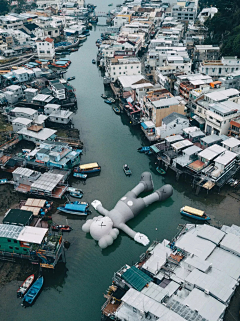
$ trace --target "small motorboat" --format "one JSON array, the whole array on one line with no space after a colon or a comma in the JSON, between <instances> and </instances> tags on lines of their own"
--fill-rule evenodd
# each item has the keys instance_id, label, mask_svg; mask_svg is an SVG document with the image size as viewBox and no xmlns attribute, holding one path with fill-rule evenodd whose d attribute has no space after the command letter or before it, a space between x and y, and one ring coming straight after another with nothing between
<instances>
[{"instance_id":1,"label":"small motorboat","mask_svg":"<svg viewBox=\"0 0 240 321\"><path fill-rule=\"evenodd\" d=\"M113 111L117 114L120 114L121 112L120 108L116 106L114 106L112 107Z\"/></svg>"},{"instance_id":2,"label":"small motorboat","mask_svg":"<svg viewBox=\"0 0 240 321\"><path fill-rule=\"evenodd\" d=\"M181 214L190 218L195 218L193 219L204 221L208 221L212 219L203 211L195 208L194 208L187 206L185 206L181 208L180 211Z\"/></svg>"},{"instance_id":3,"label":"small motorboat","mask_svg":"<svg viewBox=\"0 0 240 321\"><path fill-rule=\"evenodd\" d=\"M85 216L91 213L88 209L89 205L87 202L83 202L78 201L74 202L69 202L65 204L65 206L58 207L57 209L63 212L68 214L72 214L81 216Z\"/></svg>"},{"instance_id":4,"label":"small motorboat","mask_svg":"<svg viewBox=\"0 0 240 321\"><path fill-rule=\"evenodd\" d=\"M109 98L104 94L101 94L101 97L105 99Z\"/></svg>"},{"instance_id":5,"label":"small motorboat","mask_svg":"<svg viewBox=\"0 0 240 321\"><path fill-rule=\"evenodd\" d=\"M150 146L146 146L138 148L137 152L138 151L140 153L149 153L150 149Z\"/></svg>"},{"instance_id":6,"label":"small motorboat","mask_svg":"<svg viewBox=\"0 0 240 321\"><path fill-rule=\"evenodd\" d=\"M75 79L75 76L74 76L67 78L67 81L71 81Z\"/></svg>"},{"instance_id":7,"label":"small motorboat","mask_svg":"<svg viewBox=\"0 0 240 321\"><path fill-rule=\"evenodd\" d=\"M109 100L113 103L115 102L115 99L111 98L110 96L108 99Z\"/></svg>"},{"instance_id":8,"label":"small motorboat","mask_svg":"<svg viewBox=\"0 0 240 321\"><path fill-rule=\"evenodd\" d=\"M109 3L111 4L108 4L108 6L113 6L113 3Z\"/></svg>"},{"instance_id":9,"label":"small motorboat","mask_svg":"<svg viewBox=\"0 0 240 321\"><path fill-rule=\"evenodd\" d=\"M166 173L167 172L163 169L159 167L156 167L157 172L161 175L165 175Z\"/></svg>"},{"instance_id":10,"label":"small motorboat","mask_svg":"<svg viewBox=\"0 0 240 321\"><path fill-rule=\"evenodd\" d=\"M87 179L87 174L77 173L73 173L73 176L77 178L83 179Z\"/></svg>"},{"instance_id":11,"label":"small motorboat","mask_svg":"<svg viewBox=\"0 0 240 321\"><path fill-rule=\"evenodd\" d=\"M23 300L22 305L22 306L27 307L27 306L31 306L36 298L41 289L43 285L43 280L44 282L43 276L41 277L39 277L33 284L24 296L22 300Z\"/></svg>"},{"instance_id":12,"label":"small motorboat","mask_svg":"<svg viewBox=\"0 0 240 321\"><path fill-rule=\"evenodd\" d=\"M53 225L52 227L52 231L58 231L69 232L73 229L68 225Z\"/></svg>"},{"instance_id":13,"label":"small motorboat","mask_svg":"<svg viewBox=\"0 0 240 321\"><path fill-rule=\"evenodd\" d=\"M0 184L4 184L7 183L8 180L6 179L0 179Z\"/></svg>"},{"instance_id":14,"label":"small motorboat","mask_svg":"<svg viewBox=\"0 0 240 321\"><path fill-rule=\"evenodd\" d=\"M92 59L92 63L95 64L96 62L96 60L94 59Z\"/></svg>"},{"instance_id":15,"label":"small motorboat","mask_svg":"<svg viewBox=\"0 0 240 321\"><path fill-rule=\"evenodd\" d=\"M108 104L112 104L112 101L108 99L105 99L104 102Z\"/></svg>"},{"instance_id":16,"label":"small motorboat","mask_svg":"<svg viewBox=\"0 0 240 321\"><path fill-rule=\"evenodd\" d=\"M35 277L33 273L32 275L28 276L28 277L22 284L19 288L17 292L17 297L23 297L28 290L32 284L34 280Z\"/></svg>"},{"instance_id":17,"label":"small motorboat","mask_svg":"<svg viewBox=\"0 0 240 321\"><path fill-rule=\"evenodd\" d=\"M83 191L81 189L77 189L72 187L68 187L67 190L68 193L69 191L70 195L71 196L77 198L82 198L83 196Z\"/></svg>"},{"instance_id":18,"label":"small motorboat","mask_svg":"<svg viewBox=\"0 0 240 321\"><path fill-rule=\"evenodd\" d=\"M126 176L130 176L132 173L128 165L126 164L123 166L123 170Z\"/></svg>"}]
</instances>

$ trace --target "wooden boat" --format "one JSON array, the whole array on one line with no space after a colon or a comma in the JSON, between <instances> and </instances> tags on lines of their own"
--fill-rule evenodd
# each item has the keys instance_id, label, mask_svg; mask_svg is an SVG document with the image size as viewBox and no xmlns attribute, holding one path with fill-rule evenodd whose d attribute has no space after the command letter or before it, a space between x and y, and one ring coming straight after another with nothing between
<instances>
[{"instance_id":1,"label":"wooden boat","mask_svg":"<svg viewBox=\"0 0 240 321\"><path fill-rule=\"evenodd\" d=\"M75 79L75 76L74 76L67 78L67 81L70 81Z\"/></svg>"},{"instance_id":2,"label":"wooden boat","mask_svg":"<svg viewBox=\"0 0 240 321\"><path fill-rule=\"evenodd\" d=\"M150 150L150 146L146 146L138 148L137 152L138 151L140 153L148 153Z\"/></svg>"},{"instance_id":3,"label":"wooden boat","mask_svg":"<svg viewBox=\"0 0 240 321\"><path fill-rule=\"evenodd\" d=\"M23 297L28 290L32 284L33 282L35 277L33 273L32 275L28 276L27 278L22 284L19 288L17 292L17 297Z\"/></svg>"},{"instance_id":4,"label":"wooden boat","mask_svg":"<svg viewBox=\"0 0 240 321\"><path fill-rule=\"evenodd\" d=\"M96 62L96 60L94 59L92 59L92 63L95 64Z\"/></svg>"},{"instance_id":5,"label":"wooden boat","mask_svg":"<svg viewBox=\"0 0 240 321\"><path fill-rule=\"evenodd\" d=\"M105 99L109 98L104 94L101 94L101 97Z\"/></svg>"},{"instance_id":6,"label":"wooden boat","mask_svg":"<svg viewBox=\"0 0 240 321\"><path fill-rule=\"evenodd\" d=\"M108 104L112 104L112 101L108 99L105 99L104 102Z\"/></svg>"},{"instance_id":7,"label":"wooden boat","mask_svg":"<svg viewBox=\"0 0 240 321\"><path fill-rule=\"evenodd\" d=\"M123 167L123 170L126 176L130 176L132 174L131 170L130 170L128 165L126 163Z\"/></svg>"},{"instance_id":8,"label":"wooden boat","mask_svg":"<svg viewBox=\"0 0 240 321\"><path fill-rule=\"evenodd\" d=\"M76 201L78 202L69 202L67 203L63 206L56 208L59 210L63 212L68 214L72 214L81 216L85 216L89 214L91 212L88 210L89 204L86 202L82 202Z\"/></svg>"},{"instance_id":9,"label":"wooden boat","mask_svg":"<svg viewBox=\"0 0 240 321\"><path fill-rule=\"evenodd\" d=\"M88 178L87 177L87 174L77 173L73 173L73 176L77 178L84 179Z\"/></svg>"},{"instance_id":10,"label":"wooden boat","mask_svg":"<svg viewBox=\"0 0 240 321\"><path fill-rule=\"evenodd\" d=\"M166 173L167 172L163 169L159 167L156 167L157 172L162 175L165 175Z\"/></svg>"},{"instance_id":11,"label":"wooden boat","mask_svg":"<svg viewBox=\"0 0 240 321\"><path fill-rule=\"evenodd\" d=\"M77 189L72 187L68 187L67 190L68 193L69 191L70 195L71 196L77 198L82 198L83 196L83 191L81 189Z\"/></svg>"},{"instance_id":12,"label":"wooden boat","mask_svg":"<svg viewBox=\"0 0 240 321\"><path fill-rule=\"evenodd\" d=\"M117 114L120 114L121 112L120 108L119 108L116 106L112 106L113 111Z\"/></svg>"},{"instance_id":13,"label":"wooden boat","mask_svg":"<svg viewBox=\"0 0 240 321\"><path fill-rule=\"evenodd\" d=\"M58 231L69 232L73 229L68 225L53 225L52 227L52 231Z\"/></svg>"},{"instance_id":14,"label":"wooden boat","mask_svg":"<svg viewBox=\"0 0 240 321\"><path fill-rule=\"evenodd\" d=\"M43 285L43 280L44 282L43 276L41 277L39 277L33 284L24 296L22 300L23 300L22 305L22 306L26 307L32 305L34 301L39 293Z\"/></svg>"},{"instance_id":15,"label":"wooden boat","mask_svg":"<svg viewBox=\"0 0 240 321\"><path fill-rule=\"evenodd\" d=\"M77 173L81 173L85 174L99 172L101 171L101 166L96 162L94 163L90 163L77 166L79 167L74 168L74 172Z\"/></svg>"},{"instance_id":16,"label":"wooden boat","mask_svg":"<svg viewBox=\"0 0 240 321\"><path fill-rule=\"evenodd\" d=\"M185 206L181 208L180 211L181 214L190 218L193 218L197 220L206 221L211 220L211 219L204 211L194 208L187 206Z\"/></svg>"}]
</instances>

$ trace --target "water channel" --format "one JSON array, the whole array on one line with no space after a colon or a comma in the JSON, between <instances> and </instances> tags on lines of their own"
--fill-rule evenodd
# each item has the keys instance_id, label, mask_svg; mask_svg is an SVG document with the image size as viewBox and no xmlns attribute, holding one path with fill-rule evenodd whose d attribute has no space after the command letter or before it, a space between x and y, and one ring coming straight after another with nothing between
<instances>
[{"instance_id":1,"label":"water channel","mask_svg":"<svg viewBox=\"0 0 240 321\"><path fill-rule=\"evenodd\" d=\"M167 183L173 184L174 192L172 198L161 204L153 205L142 212L139 216L129 223L130 227L147 235L151 241L156 240L170 239L176 234L178 224L188 222L180 217L179 210L181 206L187 205L206 210L216 222L220 221L229 224L233 223L240 224L240 219L237 201L225 195L228 191L224 190L219 194L215 193L208 196L202 192L198 197L193 194L189 181L180 180L176 183L174 175L169 172L165 177L159 176L155 170L154 158L138 153L137 148L147 143L139 127L132 127L125 114L119 116L115 114L110 106L105 104L100 96L104 91L101 74L96 66L91 61L96 58L97 49L95 42L107 27L95 26L90 35L79 51L71 54L70 58L72 62L66 77L75 76L74 84L78 100L78 109L74 118L75 127L80 129L81 139L84 143L84 152L82 158L82 163L98 161L102 168L100 175L87 179L85 185L73 179L73 186L82 188L84 192L83 200L90 202L98 198L107 209L111 209L115 204L126 192L137 184L143 171L151 171L156 189ZM75 229L66 237L72 244L66 252L66 267L54 272L46 272L44 289L32 308L24 309L20 307L20 301L16 299L15 291L20 282L16 280L0 289L0 320L43 321L43 320L60 321L68 320L75 321L100 321L100 308L104 301L103 295L110 284L114 272L126 263L131 264L137 261L139 255L147 249L136 243L122 232L113 245L104 250L100 249L92 238L81 231L81 227L85 219L69 217L54 213L54 221L64 224L67 217L69 224ZM108 3L98 0L94 0L98 11L106 11L114 7L108 7ZM122 167L124 163L128 163L133 173L132 177L126 177L123 172ZM227 320L237 320L230 313ZM93 210L90 217L94 217L97 213ZM112 0L115 6L119 0Z\"/></svg>"}]
</instances>

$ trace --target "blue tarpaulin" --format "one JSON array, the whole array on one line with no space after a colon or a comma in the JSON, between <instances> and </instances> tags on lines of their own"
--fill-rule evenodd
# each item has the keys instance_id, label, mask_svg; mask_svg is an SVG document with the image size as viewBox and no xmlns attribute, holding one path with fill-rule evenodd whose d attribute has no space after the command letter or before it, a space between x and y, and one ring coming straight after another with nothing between
<instances>
[{"instance_id":1,"label":"blue tarpaulin","mask_svg":"<svg viewBox=\"0 0 240 321\"><path fill-rule=\"evenodd\" d=\"M72 204L67 204L65 205L65 209L69 210L82 212L86 212L87 206L87 204L74 204L70 203Z\"/></svg>"},{"instance_id":2,"label":"blue tarpaulin","mask_svg":"<svg viewBox=\"0 0 240 321\"><path fill-rule=\"evenodd\" d=\"M144 127L142 128L146 130L147 129L148 129L147 125L143 122L142 121L141 126Z\"/></svg>"}]
</instances>

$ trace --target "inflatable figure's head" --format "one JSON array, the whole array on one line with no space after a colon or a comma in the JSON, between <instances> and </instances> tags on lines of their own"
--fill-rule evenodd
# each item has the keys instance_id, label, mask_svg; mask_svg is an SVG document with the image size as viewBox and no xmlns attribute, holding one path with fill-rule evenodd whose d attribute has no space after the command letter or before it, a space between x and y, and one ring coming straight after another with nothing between
<instances>
[{"instance_id":1,"label":"inflatable figure's head","mask_svg":"<svg viewBox=\"0 0 240 321\"><path fill-rule=\"evenodd\" d=\"M112 244L113 242L117 237L119 233L119 229L113 228L113 221L108 217L99 216L89 220L82 226L82 230L87 233L91 232L90 233L91 235L96 241L98 241L99 246L104 249L105 248Z\"/></svg>"}]
</instances>

